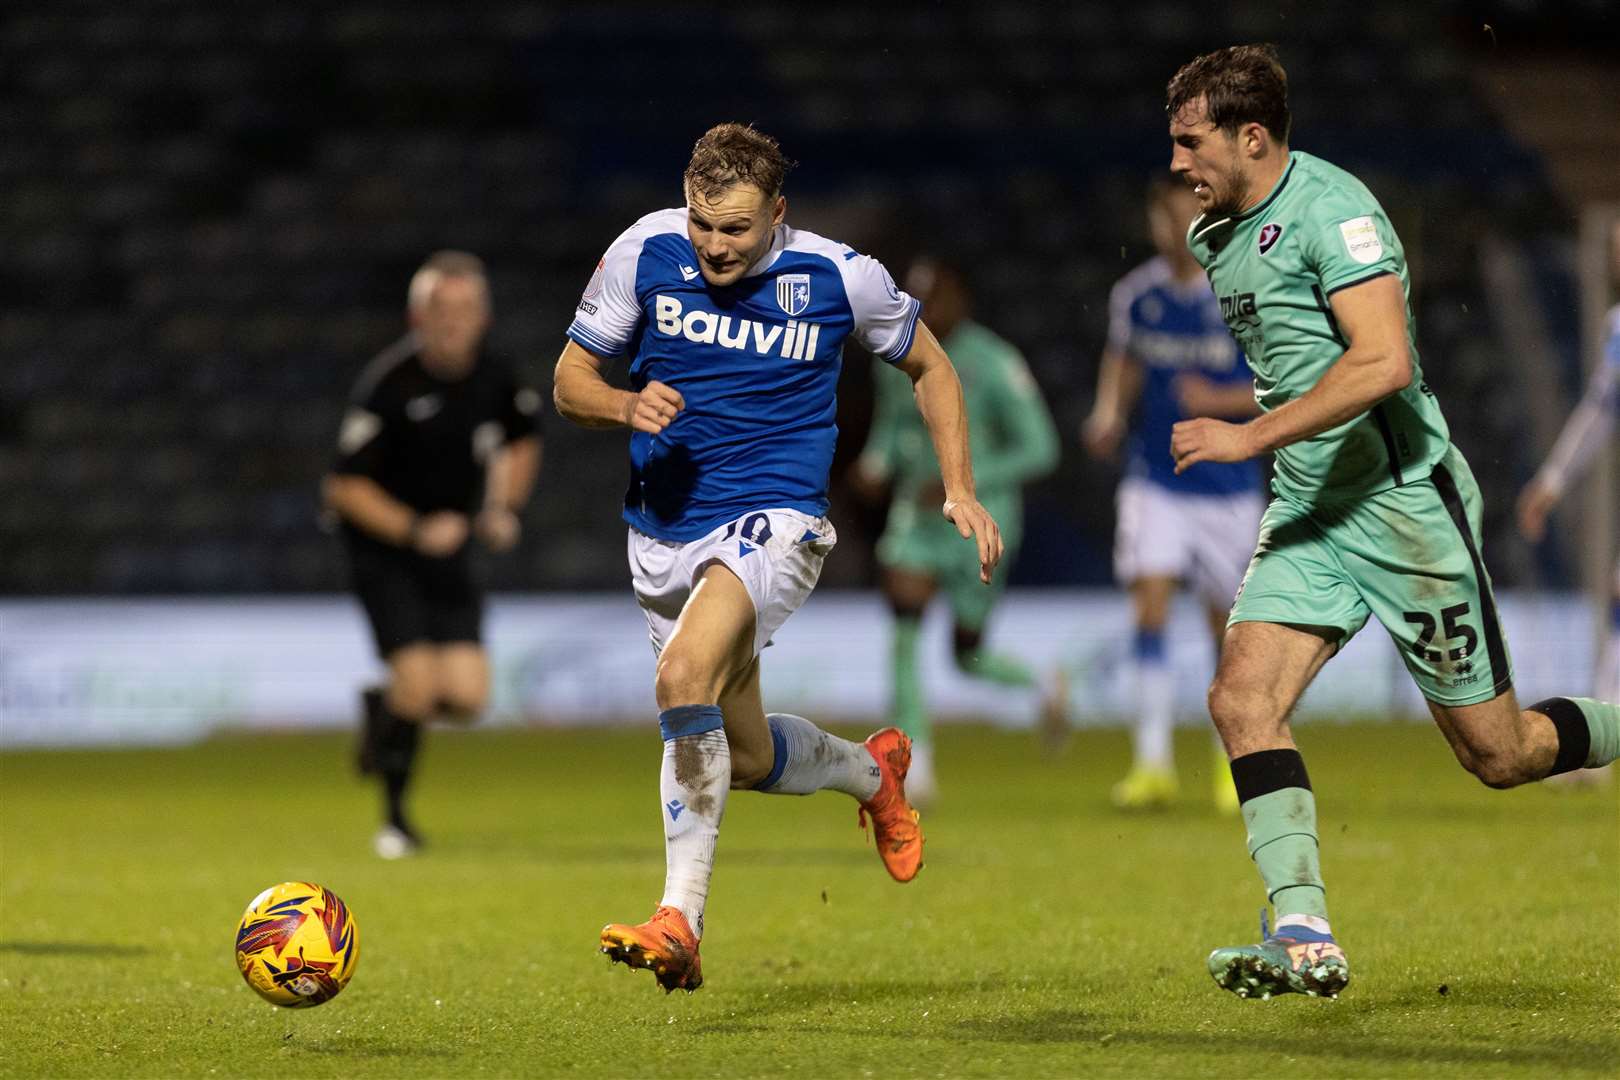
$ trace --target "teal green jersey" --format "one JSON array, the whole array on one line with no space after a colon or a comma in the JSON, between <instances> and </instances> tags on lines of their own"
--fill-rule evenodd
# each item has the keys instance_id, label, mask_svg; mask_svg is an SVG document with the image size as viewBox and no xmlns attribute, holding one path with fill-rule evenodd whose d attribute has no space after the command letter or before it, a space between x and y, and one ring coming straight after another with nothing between
<instances>
[{"instance_id":1,"label":"teal green jersey","mask_svg":"<svg viewBox=\"0 0 1620 1080\"><path fill-rule=\"evenodd\" d=\"M1240 214L1212 219L1207 213L1193 222L1187 242L1207 272L1229 329L1249 360L1259 405L1269 412L1311 389L1348 348L1330 307L1332 294L1385 274L1395 274L1410 297L1408 272L1401 243L1378 201L1354 175L1309 154L1293 150L1283 175L1263 202ZM1413 371L1412 383L1359 417L1276 452L1275 492L1308 504L1354 499L1425 479L1449 447L1449 430L1435 398L1422 377L1409 298L1406 318Z\"/></svg>"},{"instance_id":2,"label":"teal green jersey","mask_svg":"<svg viewBox=\"0 0 1620 1080\"><path fill-rule=\"evenodd\" d=\"M1021 484L1054 468L1058 453L1058 438L1050 414L1019 350L983 326L964 319L942 343L962 383L969 425L971 456L978 499L995 513L993 504L1017 507ZM862 456L863 468L893 481L895 500L913 502L925 489L940 482L940 473L929 435L916 408L910 378L887 363L878 363L874 372L876 400L872 429Z\"/></svg>"}]
</instances>

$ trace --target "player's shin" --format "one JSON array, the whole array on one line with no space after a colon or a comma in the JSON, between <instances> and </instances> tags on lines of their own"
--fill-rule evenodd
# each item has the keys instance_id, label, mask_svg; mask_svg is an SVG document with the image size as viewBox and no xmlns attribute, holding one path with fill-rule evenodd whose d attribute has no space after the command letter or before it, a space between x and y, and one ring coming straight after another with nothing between
<instances>
[{"instance_id":1,"label":"player's shin","mask_svg":"<svg viewBox=\"0 0 1620 1080\"><path fill-rule=\"evenodd\" d=\"M731 778L730 750L723 728L721 709L716 705L690 705L665 709L660 715L660 728L664 741L660 788L666 847L666 883L660 905L679 909L698 938L703 934L703 913L712 872L716 845Z\"/></svg>"},{"instance_id":2,"label":"player's shin","mask_svg":"<svg viewBox=\"0 0 1620 1080\"><path fill-rule=\"evenodd\" d=\"M1021 688L1033 688L1037 682L1034 673L1025 665L1012 657L975 648L959 655L958 662L962 671L969 676L1002 686Z\"/></svg>"},{"instance_id":3,"label":"player's shin","mask_svg":"<svg viewBox=\"0 0 1620 1080\"><path fill-rule=\"evenodd\" d=\"M891 645L892 721L916 743L928 744L931 740L931 728L926 710L918 667L918 644L920 633L920 617L912 614L896 615Z\"/></svg>"},{"instance_id":4,"label":"player's shin","mask_svg":"<svg viewBox=\"0 0 1620 1080\"><path fill-rule=\"evenodd\" d=\"M1230 766L1248 833L1248 849L1266 885L1268 896L1278 915L1278 925L1301 923L1308 919L1323 921L1313 928L1326 932L1325 888L1320 873L1314 795L1299 751L1291 748L1260 751L1235 758Z\"/></svg>"},{"instance_id":5,"label":"player's shin","mask_svg":"<svg viewBox=\"0 0 1620 1080\"><path fill-rule=\"evenodd\" d=\"M880 773L867 747L823 731L806 719L795 715L774 713L767 716L775 755L772 771L755 789L766 793L803 795L822 790L842 791L861 801L871 800L880 787Z\"/></svg>"},{"instance_id":6,"label":"player's shin","mask_svg":"<svg viewBox=\"0 0 1620 1080\"><path fill-rule=\"evenodd\" d=\"M382 778L385 798L385 811L388 824L414 840L415 834L409 823L404 810L404 801L420 746L422 732L420 723L398 717L384 708L382 716L382 730L376 753L376 770Z\"/></svg>"},{"instance_id":7,"label":"player's shin","mask_svg":"<svg viewBox=\"0 0 1620 1080\"><path fill-rule=\"evenodd\" d=\"M1172 735L1173 731L1174 687L1173 674L1169 665L1164 632L1156 630L1137 630L1133 650L1135 665L1139 714L1134 734L1135 767L1169 771L1173 766Z\"/></svg>"},{"instance_id":8,"label":"player's shin","mask_svg":"<svg viewBox=\"0 0 1620 1080\"><path fill-rule=\"evenodd\" d=\"M1620 758L1620 705L1589 698L1551 698L1529 707L1530 711L1546 715L1552 723L1558 739L1558 749L1549 776L1584 768L1600 768Z\"/></svg>"}]
</instances>

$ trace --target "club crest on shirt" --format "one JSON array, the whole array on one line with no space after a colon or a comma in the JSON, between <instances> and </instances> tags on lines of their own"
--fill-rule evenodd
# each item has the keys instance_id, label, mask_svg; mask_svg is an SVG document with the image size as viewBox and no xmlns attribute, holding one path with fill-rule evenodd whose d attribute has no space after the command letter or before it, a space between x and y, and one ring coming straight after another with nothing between
<instances>
[{"instance_id":1,"label":"club crest on shirt","mask_svg":"<svg viewBox=\"0 0 1620 1080\"><path fill-rule=\"evenodd\" d=\"M583 294L584 299L594 298L601 290L604 282L605 272L605 257L599 260Z\"/></svg>"},{"instance_id":2,"label":"club crest on shirt","mask_svg":"<svg viewBox=\"0 0 1620 1080\"><path fill-rule=\"evenodd\" d=\"M1282 234L1282 226L1275 223L1268 223L1262 227L1258 239L1258 251L1260 255L1265 255L1275 244Z\"/></svg>"},{"instance_id":3,"label":"club crest on shirt","mask_svg":"<svg viewBox=\"0 0 1620 1080\"><path fill-rule=\"evenodd\" d=\"M783 274L776 277L776 299L780 308L789 316L798 316L807 309L810 301L810 276L806 274Z\"/></svg>"}]
</instances>

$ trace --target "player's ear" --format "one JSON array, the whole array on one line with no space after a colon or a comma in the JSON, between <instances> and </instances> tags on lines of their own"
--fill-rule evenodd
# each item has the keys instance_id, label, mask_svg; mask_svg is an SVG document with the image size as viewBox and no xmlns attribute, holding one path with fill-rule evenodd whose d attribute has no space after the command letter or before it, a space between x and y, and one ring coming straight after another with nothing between
<instances>
[{"instance_id":1,"label":"player's ear","mask_svg":"<svg viewBox=\"0 0 1620 1080\"><path fill-rule=\"evenodd\" d=\"M1263 125L1257 122L1250 122L1241 129L1240 136L1242 147L1248 157L1257 158L1265 155L1269 142L1269 134Z\"/></svg>"},{"instance_id":2,"label":"player's ear","mask_svg":"<svg viewBox=\"0 0 1620 1080\"><path fill-rule=\"evenodd\" d=\"M772 210L771 223L772 227L780 225L784 219L787 203L784 195L778 195L775 200Z\"/></svg>"}]
</instances>

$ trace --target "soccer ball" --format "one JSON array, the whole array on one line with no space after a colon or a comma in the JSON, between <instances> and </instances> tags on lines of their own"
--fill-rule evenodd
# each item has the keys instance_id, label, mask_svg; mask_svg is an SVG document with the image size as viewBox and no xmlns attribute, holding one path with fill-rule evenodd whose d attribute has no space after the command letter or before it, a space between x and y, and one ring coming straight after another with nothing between
<instances>
[{"instance_id":1,"label":"soccer ball","mask_svg":"<svg viewBox=\"0 0 1620 1080\"><path fill-rule=\"evenodd\" d=\"M335 997L351 979L359 958L358 925L346 905L331 891L314 883L285 882L266 889L251 901L238 926L235 950L237 965L249 987L275 1005L291 1008L319 1005Z\"/></svg>"}]
</instances>

